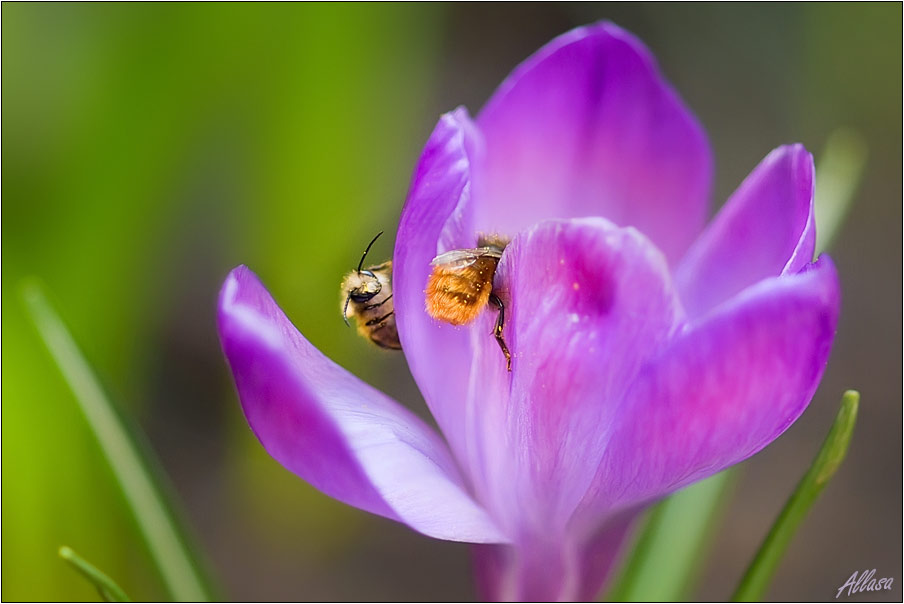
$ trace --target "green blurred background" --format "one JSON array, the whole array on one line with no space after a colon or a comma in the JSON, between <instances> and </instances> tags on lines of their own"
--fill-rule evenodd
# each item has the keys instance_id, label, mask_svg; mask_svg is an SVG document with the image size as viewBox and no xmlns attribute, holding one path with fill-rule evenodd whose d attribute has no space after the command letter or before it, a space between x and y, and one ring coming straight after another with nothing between
<instances>
[{"instance_id":1,"label":"green blurred background","mask_svg":"<svg viewBox=\"0 0 904 604\"><path fill-rule=\"evenodd\" d=\"M143 428L166 468L190 525L227 597L242 600L455 600L472 598L466 545L433 541L325 498L266 456L245 425L215 336L215 296L228 269L241 262L253 267L306 336L329 356L422 414L426 412L401 356L373 349L344 326L339 316L338 282L375 231L386 230L372 257L387 257L412 168L439 114L463 103L475 113L510 69L549 39L577 25L607 17L641 37L707 130L714 146L717 170L713 210L771 148L797 140L816 153L839 126L854 128L868 144L868 165L855 207L832 250L844 285L844 310L830 367L809 411L774 445L750 461L727 511L699 591L703 599L726 598L828 428L844 387L863 391L861 418L848 461L797 535L769 596L777 600L826 599L856 570L877 568L877 576L895 576L894 590L872 597L901 600L902 522L901 226L902 222L902 9L900 4L627 5L565 4L2 4L2 371L2 600L93 600L96 592L55 556L58 545L68 544L113 576L137 600L166 597L117 487L67 388L25 315L17 293L22 278L39 276L114 400Z\"/></svg>"}]
</instances>

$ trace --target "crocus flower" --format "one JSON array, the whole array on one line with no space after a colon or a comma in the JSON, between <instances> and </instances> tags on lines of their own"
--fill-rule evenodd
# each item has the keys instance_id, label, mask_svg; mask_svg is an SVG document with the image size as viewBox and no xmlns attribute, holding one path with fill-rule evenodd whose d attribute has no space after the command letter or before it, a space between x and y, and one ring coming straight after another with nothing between
<instances>
[{"instance_id":1,"label":"crocus flower","mask_svg":"<svg viewBox=\"0 0 904 604\"><path fill-rule=\"evenodd\" d=\"M219 332L249 425L270 454L290 470L334 499L403 523L430 537L474 543L478 584L485 599L590 599L599 589L630 521L642 506L753 455L784 432L806 408L824 371L839 314L839 287L835 268L825 255L814 263L813 158L800 144L778 147L752 171L709 225L705 225L711 177L710 152L702 129L661 75L651 54L635 37L609 23L601 23L564 33L515 69L474 121L463 107L441 117L419 160L400 220L393 260L394 303L399 335L410 369L442 433L442 437L399 404L331 362L301 335L248 268L238 267L227 278L219 299ZM457 327L433 321L425 311L424 289L434 256L452 249L476 247L480 233L512 237L497 268L495 287L506 306L505 338L514 358L510 373L491 334L496 312L487 309L471 326Z\"/></svg>"}]
</instances>

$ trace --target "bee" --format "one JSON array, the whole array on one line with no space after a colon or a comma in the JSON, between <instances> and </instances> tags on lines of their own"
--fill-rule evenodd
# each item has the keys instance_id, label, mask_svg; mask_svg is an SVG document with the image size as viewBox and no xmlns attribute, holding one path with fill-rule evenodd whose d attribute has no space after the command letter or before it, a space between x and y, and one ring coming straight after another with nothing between
<instances>
[{"instance_id":1,"label":"bee","mask_svg":"<svg viewBox=\"0 0 904 604\"><path fill-rule=\"evenodd\" d=\"M464 325L473 321L488 303L493 305L498 311L493 334L505 357L507 370L511 372L511 355L503 337L505 307L495 291L493 283L496 269L507 241L496 238L478 241L479 248L452 250L436 256L431 263L433 268L426 287L426 308L429 315L436 319L455 325Z\"/></svg>"},{"instance_id":2,"label":"bee","mask_svg":"<svg viewBox=\"0 0 904 604\"><path fill-rule=\"evenodd\" d=\"M343 321L349 326L348 319L352 317L356 319L359 334L382 348L400 350L401 346L399 339L392 300L391 269L391 260L362 270L363 263L371 247L384 232L380 231L373 239L365 250L356 270L346 274L341 283L341 300Z\"/></svg>"}]
</instances>

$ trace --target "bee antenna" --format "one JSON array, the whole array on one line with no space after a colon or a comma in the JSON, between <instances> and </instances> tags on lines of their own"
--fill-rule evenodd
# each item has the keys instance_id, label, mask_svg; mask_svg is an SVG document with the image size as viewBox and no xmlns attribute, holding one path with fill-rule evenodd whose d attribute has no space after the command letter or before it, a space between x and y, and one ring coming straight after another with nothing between
<instances>
[{"instance_id":1,"label":"bee antenna","mask_svg":"<svg viewBox=\"0 0 904 604\"><path fill-rule=\"evenodd\" d=\"M346 326L350 326L347 316L347 309L349 305L351 298L351 291L349 291L345 303L343 310L342 317L346 325Z\"/></svg>"},{"instance_id":2,"label":"bee antenna","mask_svg":"<svg viewBox=\"0 0 904 604\"><path fill-rule=\"evenodd\" d=\"M363 254L357 268L357 273L360 274L362 267L364 261L368 253L372 246L375 242L383 233L381 230L371 241L368 245Z\"/></svg>"}]
</instances>

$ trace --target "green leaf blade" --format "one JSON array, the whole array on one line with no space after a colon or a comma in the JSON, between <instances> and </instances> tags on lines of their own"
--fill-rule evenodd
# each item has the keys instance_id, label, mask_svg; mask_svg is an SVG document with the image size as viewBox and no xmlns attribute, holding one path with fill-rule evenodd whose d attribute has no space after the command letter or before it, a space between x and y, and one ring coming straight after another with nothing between
<instances>
[{"instance_id":1,"label":"green leaf blade","mask_svg":"<svg viewBox=\"0 0 904 604\"><path fill-rule=\"evenodd\" d=\"M635 541L634 546L623 564L621 571L606 595L606 601L623 602L678 601L686 599L702 564L716 524L736 478L736 470L725 471L684 489L653 506L648 513Z\"/></svg>"},{"instance_id":2,"label":"green leaf blade","mask_svg":"<svg viewBox=\"0 0 904 604\"><path fill-rule=\"evenodd\" d=\"M849 390L842 397L841 406L834 423L813 463L792 494L773 525L734 594L733 601L746 602L762 600L785 551L800 523L845 458L856 422L860 396L857 391Z\"/></svg>"},{"instance_id":3,"label":"green leaf blade","mask_svg":"<svg viewBox=\"0 0 904 604\"><path fill-rule=\"evenodd\" d=\"M105 394L91 368L64 324L52 307L38 284L31 282L22 287L22 294L26 308L45 344L71 390L115 477L132 512L165 584L173 599L180 601L212 601L212 595L201 569L175 519L152 469L156 464L156 459L148 448L134 438Z\"/></svg>"},{"instance_id":4,"label":"green leaf blade","mask_svg":"<svg viewBox=\"0 0 904 604\"><path fill-rule=\"evenodd\" d=\"M830 135L819 158L816 173L815 215L817 240L816 245L816 254L821 253L830 247L838 233L853 204L866 167L867 147L863 137L854 130L846 129L838 129Z\"/></svg>"},{"instance_id":5,"label":"green leaf blade","mask_svg":"<svg viewBox=\"0 0 904 604\"><path fill-rule=\"evenodd\" d=\"M89 582L93 584L104 601L109 602L129 602L131 601L119 585L108 576L74 552L72 549L66 546L62 546L58 551L59 556L68 563L77 571L85 577Z\"/></svg>"}]
</instances>

